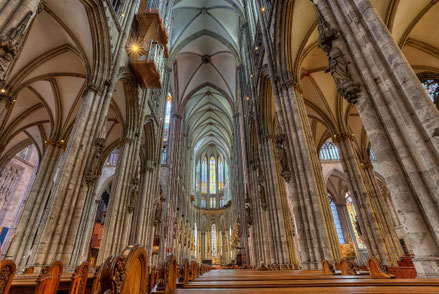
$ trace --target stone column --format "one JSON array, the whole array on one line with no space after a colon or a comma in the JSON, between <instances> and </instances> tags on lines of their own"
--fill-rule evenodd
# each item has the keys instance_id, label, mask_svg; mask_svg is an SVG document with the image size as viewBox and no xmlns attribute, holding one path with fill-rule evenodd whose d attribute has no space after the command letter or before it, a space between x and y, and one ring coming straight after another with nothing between
<instances>
[{"instance_id":1,"label":"stone column","mask_svg":"<svg viewBox=\"0 0 439 294\"><path fill-rule=\"evenodd\" d=\"M31 249L33 245L33 241L37 233L38 225L42 218L45 210L45 207L50 197L55 175L56 175L59 167L59 162L63 149L63 145L52 144L48 144L45 152L39 165L35 180L33 184L28 198L11 244L7 253L6 258L14 260L19 271L24 268L31 253L35 253Z\"/></svg>"},{"instance_id":2,"label":"stone column","mask_svg":"<svg viewBox=\"0 0 439 294\"><path fill-rule=\"evenodd\" d=\"M281 131L285 137L285 145L286 155L285 164L290 170L282 171L289 185L289 190L292 194L294 211L295 222L297 227L301 258L302 269L316 269L321 267L321 260L337 261L341 259L341 252L334 223L327 198L327 193L321 169L304 104L302 94L294 89L295 82L284 77L280 79L275 67L272 50L272 46L265 18L260 9L258 9L266 56L268 61L268 67L273 90L274 101L277 117ZM262 7L261 0L258 0L259 8Z\"/></svg>"},{"instance_id":3,"label":"stone column","mask_svg":"<svg viewBox=\"0 0 439 294\"><path fill-rule=\"evenodd\" d=\"M48 0L25 0L23 1L3 1L0 4L1 17L0 22L0 87L7 90L7 74L11 64L18 56L20 54L25 36L29 28L31 23L37 14L42 11Z\"/></svg>"},{"instance_id":4,"label":"stone column","mask_svg":"<svg viewBox=\"0 0 439 294\"><path fill-rule=\"evenodd\" d=\"M437 136L439 121L438 113L404 56L369 0L314 0L320 33L319 44L329 59L329 70L333 76L339 93L350 102L356 103L361 119L378 160L405 232L408 245L415 255L414 261L419 277L439 277L439 213L438 209L439 195L439 136Z\"/></svg>"},{"instance_id":5,"label":"stone column","mask_svg":"<svg viewBox=\"0 0 439 294\"><path fill-rule=\"evenodd\" d=\"M402 255L402 251L398 240L394 238L396 234L393 223L386 223L385 216L388 212L383 210L377 200L377 195L372 187L368 185L367 179L362 171L364 164L359 162L352 143L352 136L348 134L334 135L333 141L337 144L341 157L341 161L345 175L347 176L349 189L352 193L351 195L354 200L354 204L357 212L363 240L365 242L369 255L377 258L386 265L393 266L397 266L397 261Z\"/></svg>"},{"instance_id":6,"label":"stone column","mask_svg":"<svg viewBox=\"0 0 439 294\"><path fill-rule=\"evenodd\" d=\"M168 250L174 251L174 232L176 228L174 222L176 220L177 204L179 193L179 181L181 152L182 130L182 115L175 113L172 116L170 129L171 131L168 147L168 153L170 165L170 181L167 195L165 197L165 203L161 217L160 247L159 256L159 261L163 261L168 253Z\"/></svg>"}]
</instances>

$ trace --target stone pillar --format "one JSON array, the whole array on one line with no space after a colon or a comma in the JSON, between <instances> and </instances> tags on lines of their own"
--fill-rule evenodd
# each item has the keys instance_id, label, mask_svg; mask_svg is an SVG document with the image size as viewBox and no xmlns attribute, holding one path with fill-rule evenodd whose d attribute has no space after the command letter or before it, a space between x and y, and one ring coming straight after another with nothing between
<instances>
[{"instance_id":1,"label":"stone pillar","mask_svg":"<svg viewBox=\"0 0 439 294\"><path fill-rule=\"evenodd\" d=\"M360 163L355 152L352 140L352 136L348 134L342 134L340 135L334 135L333 141L337 144L341 157L341 161L344 172L347 177L349 189L352 193L351 195L354 200L354 204L357 212L363 240L368 250L369 255L377 258L386 265L393 266L397 266L397 261L402 255L402 250L396 236L393 223L386 223L384 213L389 213L382 209L381 205L377 201L377 195L372 187L368 184L367 179L362 171L364 164Z\"/></svg>"},{"instance_id":2,"label":"stone pillar","mask_svg":"<svg viewBox=\"0 0 439 294\"><path fill-rule=\"evenodd\" d=\"M21 51L24 40L31 23L37 14L42 11L48 0L25 0L23 1L3 1L0 4L1 17L0 22L0 87L7 90L7 80L6 76L13 60L17 58Z\"/></svg>"},{"instance_id":3,"label":"stone pillar","mask_svg":"<svg viewBox=\"0 0 439 294\"><path fill-rule=\"evenodd\" d=\"M48 144L45 152L39 165L35 180L33 184L28 198L11 244L7 253L6 258L14 260L19 271L24 268L30 255L34 253L31 249L33 245L33 241L37 233L39 223L43 217L46 205L50 197L55 175L57 174L60 158L63 151L63 145L55 144Z\"/></svg>"},{"instance_id":4,"label":"stone pillar","mask_svg":"<svg viewBox=\"0 0 439 294\"><path fill-rule=\"evenodd\" d=\"M292 194L294 211L295 222L297 227L301 258L302 269L320 269L322 260L336 261L341 259L341 252L333 219L327 198L327 193L321 169L304 104L302 94L294 89L295 82L286 78L287 74L281 79L276 71L272 50L272 46L265 18L260 9L258 9L265 51L268 62L268 67L273 90L275 109L281 131L285 137L286 162L291 170L283 171L289 186L289 190ZM262 7L261 0L258 0L259 8ZM289 173L294 176L288 177Z\"/></svg>"},{"instance_id":5,"label":"stone pillar","mask_svg":"<svg viewBox=\"0 0 439 294\"><path fill-rule=\"evenodd\" d=\"M361 119L378 160L405 232L408 245L415 255L414 261L419 277L439 277L439 213L438 209L439 195L439 160L439 136L437 136L439 121L439 114L432 103L404 56L369 0L314 0L320 33L319 44L329 59L329 70L333 76L339 93L350 102L356 103Z\"/></svg>"},{"instance_id":6,"label":"stone pillar","mask_svg":"<svg viewBox=\"0 0 439 294\"><path fill-rule=\"evenodd\" d=\"M160 242L159 261L163 261L168 253L169 249L172 253L174 249L174 235L176 227L174 223L177 216L177 202L179 194L179 181L181 152L182 134L182 115L175 113L172 116L171 124L170 128L171 132L169 140L171 147L168 146L168 159L170 163L170 180L168 192L165 198L165 203L161 217L162 218L161 223Z\"/></svg>"}]
</instances>

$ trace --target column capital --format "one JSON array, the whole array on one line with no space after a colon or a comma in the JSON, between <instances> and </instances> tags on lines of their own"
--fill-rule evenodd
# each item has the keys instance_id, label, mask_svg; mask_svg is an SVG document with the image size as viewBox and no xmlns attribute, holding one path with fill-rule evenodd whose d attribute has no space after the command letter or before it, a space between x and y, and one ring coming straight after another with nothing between
<instances>
[{"instance_id":1,"label":"column capital","mask_svg":"<svg viewBox=\"0 0 439 294\"><path fill-rule=\"evenodd\" d=\"M333 135L332 140L335 144L336 143L349 139L353 140L354 136L354 134L342 134L344 133L340 134Z\"/></svg>"}]
</instances>

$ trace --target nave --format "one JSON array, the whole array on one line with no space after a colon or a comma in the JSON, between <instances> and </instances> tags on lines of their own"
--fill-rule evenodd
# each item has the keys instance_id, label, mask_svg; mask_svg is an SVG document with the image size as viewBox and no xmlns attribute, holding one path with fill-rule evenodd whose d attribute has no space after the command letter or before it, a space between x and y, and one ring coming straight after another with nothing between
<instances>
[{"instance_id":1,"label":"nave","mask_svg":"<svg viewBox=\"0 0 439 294\"><path fill-rule=\"evenodd\" d=\"M197 263L184 258L180 264L174 254L169 254L159 266L148 267L145 247L137 244L128 246L118 255L108 257L102 265L92 268L88 262L84 262L75 269L74 273L63 273L63 264L59 261L55 261L50 265L44 266L39 274L34 273L34 267L26 268L23 273L15 275L16 267L14 262L10 260L1 261L0 274L0 294L25 294L29 293L46 294L64 293L73 294L147 294L232 293L236 294L247 293L390 293L439 293L439 279L397 279L382 266L378 260L372 257L368 259L367 267L359 267L343 258L335 267L327 261L322 262L322 270L292 270L291 266L281 265L273 265L256 267L247 267L231 266L226 269Z\"/></svg>"}]
</instances>

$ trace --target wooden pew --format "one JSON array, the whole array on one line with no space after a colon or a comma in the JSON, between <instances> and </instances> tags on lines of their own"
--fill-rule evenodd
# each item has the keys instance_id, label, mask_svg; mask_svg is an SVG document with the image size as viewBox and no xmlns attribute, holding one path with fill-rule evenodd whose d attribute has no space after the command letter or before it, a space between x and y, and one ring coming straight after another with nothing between
<instances>
[{"instance_id":1,"label":"wooden pew","mask_svg":"<svg viewBox=\"0 0 439 294\"><path fill-rule=\"evenodd\" d=\"M126 247L121 254L115 257L111 256L104 263L100 275L99 285L97 293L102 294L106 293L119 294L144 294L147 292L148 276L148 271L146 251L142 246L136 244Z\"/></svg>"},{"instance_id":2,"label":"wooden pew","mask_svg":"<svg viewBox=\"0 0 439 294\"><path fill-rule=\"evenodd\" d=\"M85 293L88 277L90 266L88 262L83 262L82 264L75 269L75 271L71 277L72 281L70 288L69 294L83 294Z\"/></svg>"},{"instance_id":3,"label":"wooden pew","mask_svg":"<svg viewBox=\"0 0 439 294\"><path fill-rule=\"evenodd\" d=\"M369 257L367 262L367 266L370 273L371 277L380 278L386 278L390 279L391 278L395 278L395 276L387 273L386 272L382 267L379 261L374 257Z\"/></svg>"},{"instance_id":4,"label":"wooden pew","mask_svg":"<svg viewBox=\"0 0 439 294\"><path fill-rule=\"evenodd\" d=\"M180 286L189 282L189 262L187 258L185 258L183 259L183 263L184 264L180 265L179 271L179 275L178 280L177 287L182 287Z\"/></svg>"},{"instance_id":5,"label":"wooden pew","mask_svg":"<svg viewBox=\"0 0 439 294\"><path fill-rule=\"evenodd\" d=\"M54 294L57 292L59 285L61 276L63 269L63 264L59 261L54 261L50 266L46 266L42 268L41 273L38 277L37 282L36 280L37 285L36 287L35 294Z\"/></svg>"},{"instance_id":6,"label":"wooden pew","mask_svg":"<svg viewBox=\"0 0 439 294\"><path fill-rule=\"evenodd\" d=\"M173 254L167 256L166 260L161 264L160 269L160 276L159 280L157 284L151 293L157 294L161 293L168 294L172 290L177 288L177 264L175 255L171 255Z\"/></svg>"},{"instance_id":7,"label":"wooden pew","mask_svg":"<svg viewBox=\"0 0 439 294\"><path fill-rule=\"evenodd\" d=\"M338 275L341 273L335 270L333 265L326 260L323 260L322 263L322 269L324 274L333 275Z\"/></svg>"},{"instance_id":8,"label":"wooden pew","mask_svg":"<svg viewBox=\"0 0 439 294\"><path fill-rule=\"evenodd\" d=\"M10 260L5 260L0 262L0 293L5 294L9 293L15 274L16 270L16 266L14 262Z\"/></svg>"}]
</instances>

